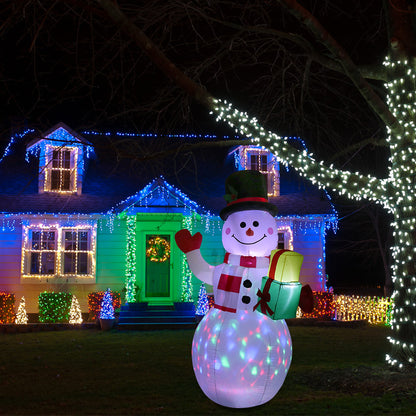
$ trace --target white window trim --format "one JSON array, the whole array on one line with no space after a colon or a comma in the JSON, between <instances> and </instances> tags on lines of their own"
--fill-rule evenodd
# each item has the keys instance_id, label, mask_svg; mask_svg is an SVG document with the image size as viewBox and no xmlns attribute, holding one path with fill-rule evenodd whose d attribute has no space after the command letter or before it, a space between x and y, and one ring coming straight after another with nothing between
<instances>
[{"instance_id":1,"label":"white window trim","mask_svg":"<svg viewBox=\"0 0 416 416\"><path fill-rule=\"evenodd\" d=\"M278 234L283 233L284 235L284 249L293 251L293 234L292 229L289 225L285 226L281 225L280 227L278 224Z\"/></svg>"},{"instance_id":2,"label":"white window trim","mask_svg":"<svg viewBox=\"0 0 416 416\"><path fill-rule=\"evenodd\" d=\"M77 193L78 181L78 158L79 148L74 146L60 146L46 145L45 154L45 159L43 183L43 191L64 194L70 194ZM53 162L53 151L63 151L65 150L70 151L70 190L54 189L51 188L51 184L52 170L67 170L63 168L53 168L52 164Z\"/></svg>"},{"instance_id":3,"label":"white window trim","mask_svg":"<svg viewBox=\"0 0 416 416\"><path fill-rule=\"evenodd\" d=\"M96 277L96 235L97 229L96 225L89 225L65 226L58 224L45 224L36 224L24 225L22 231L23 235L22 242L21 271L21 283L89 283L87 284L95 283ZM30 274L31 262L30 255L32 251L30 233L32 231L56 231L55 239L56 243L55 268L55 272L53 275L49 274ZM89 253L88 264L88 274L64 274L64 255L65 251L64 242L64 231L80 231L85 230L89 232L89 250L85 251Z\"/></svg>"}]
</instances>

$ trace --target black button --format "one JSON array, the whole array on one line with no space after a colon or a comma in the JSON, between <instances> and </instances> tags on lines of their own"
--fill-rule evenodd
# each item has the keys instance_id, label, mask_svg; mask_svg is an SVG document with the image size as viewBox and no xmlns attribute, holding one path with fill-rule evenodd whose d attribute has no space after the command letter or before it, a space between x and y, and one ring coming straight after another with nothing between
<instances>
[{"instance_id":1,"label":"black button","mask_svg":"<svg viewBox=\"0 0 416 416\"><path fill-rule=\"evenodd\" d=\"M244 279L243 285L244 287L249 288L252 286L252 282L248 279L246 279L245 281Z\"/></svg>"},{"instance_id":2,"label":"black button","mask_svg":"<svg viewBox=\"0 0 416 416\"><path fill-rule=\"evenodd\" d=\"M249 296L243 296L242 298L242 302L246 304L249 304L251 299L250 298Z\"/></svg>"}]
</instances>

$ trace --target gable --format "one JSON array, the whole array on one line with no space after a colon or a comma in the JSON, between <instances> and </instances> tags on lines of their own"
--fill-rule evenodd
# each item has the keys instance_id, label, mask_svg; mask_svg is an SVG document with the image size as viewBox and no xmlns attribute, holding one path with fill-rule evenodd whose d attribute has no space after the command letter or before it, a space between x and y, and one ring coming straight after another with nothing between
<instances>
[{"instance_id":1,"label":"gable","mask_svg":"<svg viewBox=\"0 0 416 416\"><path fill-rule=\"evenodd\" d=\"M196 213L200 215L209 215L209 213L203 206L192 200L186 195L178 189L171 185L160 176L151 182L141 190L118 204L114 209L118 214L122 212L129 215L143 212L150 213L181 213L185 215Z\"/></svg>"}]
</instances>

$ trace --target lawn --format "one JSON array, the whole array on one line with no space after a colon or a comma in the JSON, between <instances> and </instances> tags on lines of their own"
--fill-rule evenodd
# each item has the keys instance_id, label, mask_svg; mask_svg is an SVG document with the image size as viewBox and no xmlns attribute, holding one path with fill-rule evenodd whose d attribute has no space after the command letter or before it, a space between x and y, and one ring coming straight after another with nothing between
<instances>
[{"instance_id":1,"label":"lawn","mask_svg":"<svg viewBox=\"0 0 416 416\"><path fill-rule=\"evenodd\" d=\"M250 409L231 409L220 407L206 398L199 388L192 370L190 350L194 330L175 330L136 332L114 330L105 332L93 329L15 334L0 334L0 414L69 414L206 415L345 415L416 414L416 375L391 372L384 366L384 356L387 346L386 335L389 330L384 327L370 326L355 328L292 326L290 330L293 342L293 362L283 387L272 401L262 406Z\"/></svg>"}]
</instances>

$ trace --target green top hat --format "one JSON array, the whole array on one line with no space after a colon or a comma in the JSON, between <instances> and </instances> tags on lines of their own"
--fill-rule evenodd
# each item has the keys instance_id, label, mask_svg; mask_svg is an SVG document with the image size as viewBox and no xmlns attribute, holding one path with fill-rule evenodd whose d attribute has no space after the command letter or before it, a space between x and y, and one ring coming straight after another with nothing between
<instances>
[{"instance_id":1,"label":"green top hat","mask_svg":"<svg viewBox=\"0 0 416 416\"><path fill-rule=\"evenodd\" d=\"M246 210L260 210L267 211L274 216L277 215L277 207L274 205L268 202L267 191L267 185L265 176L260 172L253 170L244 170L232 173L226 180L225 185L225 190L226 194L224 198L227 202L227 206L221 210L220 217L225 221L231 213Z\"/></svg>"}]
</instances>

